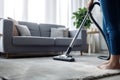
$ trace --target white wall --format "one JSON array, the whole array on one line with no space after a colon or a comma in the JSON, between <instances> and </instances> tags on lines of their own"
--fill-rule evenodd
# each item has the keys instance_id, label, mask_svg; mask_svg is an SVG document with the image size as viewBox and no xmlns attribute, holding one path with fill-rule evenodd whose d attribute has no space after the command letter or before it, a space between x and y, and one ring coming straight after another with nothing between
<instances>
[{"instance_id":1,"label":"white wall","mask_svg":"<svg viewBox=\"0 0 120 80\"><path fill-rule=\"evenodd\" d=\"M3 9L4 3L3 5L4 0L0 0L0 17L3 17L4 16L4 12L3 14L4 11Z\"/></svg>"},{"instance_id":2,"label":"white wall","mask_svg":"<svg viewBox=\"0 0 120 80\"><path fill-rule=\"evenodd\" d=\"M46 9L47 7L46 12L45 18L46 16L46 22L51 23L56 23L56 16L55 18L56 14L56 0L46 0L47 4L46 2ZM53 20L53 18L54 18L54 19Z\"/></svg>"}]
</instances>

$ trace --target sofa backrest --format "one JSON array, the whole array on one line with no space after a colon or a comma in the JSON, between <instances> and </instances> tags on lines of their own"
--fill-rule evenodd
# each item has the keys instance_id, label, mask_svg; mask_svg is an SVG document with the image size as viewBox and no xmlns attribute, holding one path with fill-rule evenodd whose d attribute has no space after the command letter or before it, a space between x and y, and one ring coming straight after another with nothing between
<instances>
[{"instance_id":1,"label":"sofa backrest","mask_svg":"<svg viewBox=\"0 0 120 80\"><path fill-rule=\"evenodd\" d=\"M51 32L51 28L64 28L66 27L62 25L50 24L39 24L40 32L41 35L39 36L46 37L50 37Z\"/></svg>"},{"instance_id":2,"label":"sofa backrest","mask_svg":"<svg viewBox=\"0 0 120 80\"><path fill-rule=\"evenodd\" d=\"M29 29L31 33L31 36L40 36L40 30L39 26L38 28L39 24L31 22L29 22L19 21L19 24L24 25L26 25Z\"/></svg>"},{"instance_id":3,"label":"sofa backrest","mask_svg":"<svg viewBox=\"0 0 120 80\"><path fill-rule=\"evenodd\" d=\"M19 21L19 24L22 25L26 25L29 29L31 33L31 36L39 36L46 37L50 37L51 32L51 28L64 28L66 27L62 25L52 24L39 24L31 22L29 22Z\"/></svg>"}]
</instances>

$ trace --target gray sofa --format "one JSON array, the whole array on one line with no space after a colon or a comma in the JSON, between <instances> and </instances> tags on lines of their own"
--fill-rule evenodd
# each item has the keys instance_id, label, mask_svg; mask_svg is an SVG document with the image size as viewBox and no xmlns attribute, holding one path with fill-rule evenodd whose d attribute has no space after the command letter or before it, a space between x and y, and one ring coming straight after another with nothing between
<instances>
[{"instance_id":1,"label":"gray sofa","mask_svg":"<svg viewBox=\"0 0 120 80\"><path fill-rule=\"evenodd\" d=\"M34 52L32 53L46 52L62 52L66 51L66 50L70 43L76 32L76 30L70 31L69 29L69 36L67 37L50 37L50 32L52 27L63 27L63 28L66 26L51 24L39 24L30 22L26 22L20 21L19 24L23 25L27 25L28 29L29 28L31 35L32 36L12 36L13 24L13 22L7 19L4 19L0 21L0 32L2 35L0 38L0 52L6 55L6 54L9 55L13 53L18 54L27 53ZM86 38L87 38L86 30L82 30L82 31L79 35L78 39L76 41L73 49L72 50L72 51L76 51L87 52L88 48L87 42ZM41 54L43 53L39 53ZM44 56L44 53L43 54Z\"/></svg>"}]
</instances>

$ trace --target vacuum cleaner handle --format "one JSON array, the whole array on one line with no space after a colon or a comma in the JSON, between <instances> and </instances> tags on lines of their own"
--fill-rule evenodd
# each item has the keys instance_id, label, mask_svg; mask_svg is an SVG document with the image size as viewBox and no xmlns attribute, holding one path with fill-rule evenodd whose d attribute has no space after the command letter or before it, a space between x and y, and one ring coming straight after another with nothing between
<instances>
[{"instance_id":1,"label":"vacuum cleaner handle","mask_svg":"<svg viewBox=\"0 0 120 80\"><path fill-rule=\"evenodd\" d=\"M89 7L89 12L90 14L93 9L95 5L101 6L100 5L100 3L98 2L94 2L90 8Z\"/></svg>"}]
</instances>

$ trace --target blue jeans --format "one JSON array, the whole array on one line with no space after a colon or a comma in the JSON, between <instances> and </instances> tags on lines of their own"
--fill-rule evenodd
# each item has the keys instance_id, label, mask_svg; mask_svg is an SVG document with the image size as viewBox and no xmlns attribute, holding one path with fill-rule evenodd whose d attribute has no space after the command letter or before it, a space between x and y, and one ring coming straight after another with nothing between
<instances>
[{"instance_id":1,"label":"blue jeans","mask_svg":"<svg viewBox=\"0 0 120 80\"><path fill-rule=\"evenodd\" d=\"M120 0L100 0L102 10L103 16L103 30L105 34L106 38L110 51L111 54L114 55L120 55Z\"/></svg>"}]
</instances>

